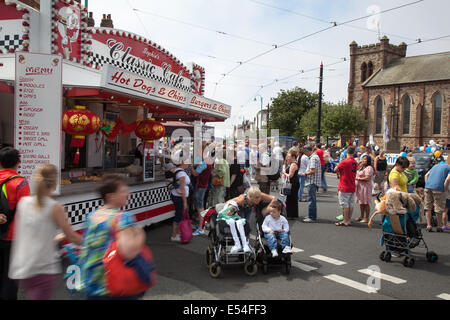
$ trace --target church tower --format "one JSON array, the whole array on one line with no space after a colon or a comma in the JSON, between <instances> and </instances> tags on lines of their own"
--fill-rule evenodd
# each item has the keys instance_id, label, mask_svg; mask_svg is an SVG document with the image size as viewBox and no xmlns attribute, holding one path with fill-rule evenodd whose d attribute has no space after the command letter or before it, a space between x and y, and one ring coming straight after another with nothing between
<instances>
[{"instance_id":1,"label":"church tower","mask_svg":"<svg viewBox=\"0 0 450 320\"><path fill-rule=\"evenodd\" d=\"M389 44L389 39L385 36L376 44L360 46L354 41L350 44L350 78L348 88L348 104L352 106L363 106L363 90L362 85L375 74L380 70L385 68L392 59L397 58L402 58L406 56L407 45L403 42L397 46Z\"/></svg>"}]
</instances>

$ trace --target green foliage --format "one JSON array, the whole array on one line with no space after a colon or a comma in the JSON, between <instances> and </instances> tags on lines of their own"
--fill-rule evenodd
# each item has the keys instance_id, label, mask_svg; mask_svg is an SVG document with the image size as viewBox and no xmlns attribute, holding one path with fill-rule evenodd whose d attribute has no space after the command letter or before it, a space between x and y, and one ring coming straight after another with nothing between
<instances>
[{"instance_id":1,"label":"green foliage","mask_svg":"<svg viewBox=\"0 0 450 320\"><path fill-rule=\"evenodd\" d=\"M360 108L353 108L342 102L335 104L325 103L322 108L321 136L328 137L350 136L359 134L367 128L367 122L363 120ZM297 130L299 136L303 138L309 135L312 136L316 136L317 132L318 111L318 107L316 106L304 115Z\"/></svg>"},{"instance_id":2,"label":"green foliage","mask_svg":"<svg viewBox=\"0 0 450 320\"><path fill-rule=\"evenodd\" d=\"M300 137L298 134L298 127L303 116L317 104L318 98L318 94L312 93L304 89L296 87L292 90L282 90L279 92L277 97L272 99L272 103L270 107L270 118L269 129L278 129L281 136L291 136Z\"/></svg>"},{"instance_id":3,"label":"green foliage","mask_svg":"<svg viewBox=\"0 0 450 320\"><path fill-rule=\"evenodd\" d=\"M327 128L327 132L328 136L347 136L356 135L362 133L367 127L367 122L363 118L361 108L355 108L348 105L342 102L338 103L329 107L326 117L323 120L323 126Z\"/></svg>"}]
</instances>

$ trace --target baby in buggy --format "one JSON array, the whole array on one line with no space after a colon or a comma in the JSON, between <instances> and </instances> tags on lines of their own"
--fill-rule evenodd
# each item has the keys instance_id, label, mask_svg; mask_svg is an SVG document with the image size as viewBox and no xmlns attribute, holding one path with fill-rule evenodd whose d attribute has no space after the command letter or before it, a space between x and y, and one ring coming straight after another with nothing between
<instances>
[{"instance_id":1,"label":"baby in buggy","mask_svg":"<svg viewBox=\"0 0 450 320\"><path fill-rule=\"evenodd\" d=\"M237 203L232 200L224 204L218 204L214 207L207 210L205 214L205 220L209 221L209 237L211 242L206 251L206 260L210 274L214 279L220 276L223 266L234 265L244 265L244 269L247 275L252 276L256 275L258 269L255 251L249 244L248 239L250 232L250 227L248 221L239 216L238 212L239 208Z\"/></svg>"},{"instance_id":2,"label":"baby in buggy","mask_svg":"<svg viewBox=\"0 0 450 320\"><path fill-rule=\"evenodd\" d=\"M373 218L378 214L383 214L383 218L382 227L383 233L380 244L385 246L385 251L381 252L380 257L381 261L390 262L392 256L403 257L403 263L405 267L413 267L415 260L411 253L411 249L418 247L426 248L426 257L429 262L436 262L438 258L437 254L429 250L427 245L417 224L417 220L419 219L421 210L421 197L415 193L404 193L390 188L386 195L386 199L382 201L378 200L377 205L377 210L372 216L369 222L369 227L371 227Z\"/></svg>"},{"instance_id":3,"label":"baby in buggy","mask_svg":"<svg viewBox=\"0 0 450 320\"><path fill-rule=\"evenodd\" d=\"M268 207L268 214L264 217L263 211L256 211L256 220L257 240L255 248L257 255L257 260L260 265L262 265L264 275L268 272L268 265L280 265L283 267L286 274L290 274L291 265L292 243L290 235L289 226L286 217L286 209L282 200L278 199L271 202Z\"/></svg>"},{"instance_id":4,"label":"baby in buggy","mask_svg":"<svg viewBox=\"0 0 450 320\"><path fill-rule=\"evenodd\" d=\"M278 257L278 250L277 252L278 244L277 239L281 240L282 253L286 254L288 253L292 253L289 235L289 225L287 219L283 216L281 216L282 204L278 201L274 201L276 202L271 203L269 207L270 214L266 216L262 225L262 230L264 233L264 237L267 239L269 248L272 254L272 257Z\"/></svg>"},{"instance_id":5,"label":"baby in buggy","mask_svg":"<svg viewBox=\"0 0 450 320\"><path fill-rule=\"evenodd\" d=\"M234 241L235 245L231 248L230 253L233 254L237 253L242 250L246 253L251 252L245 233L244 226L246 224L246 220L240 217L238 213L239 208L237 202L230 200L226 205L219 213L217 217L217 221L225 221L228 225ZM238 236L238 231L240 236Z\"/></svg>"}]
</instances>

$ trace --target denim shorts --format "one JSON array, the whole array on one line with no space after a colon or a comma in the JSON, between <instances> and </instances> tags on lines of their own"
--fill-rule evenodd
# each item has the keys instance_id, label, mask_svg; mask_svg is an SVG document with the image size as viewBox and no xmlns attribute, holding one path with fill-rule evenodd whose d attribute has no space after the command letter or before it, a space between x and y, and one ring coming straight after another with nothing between
<instances>
[{"instance_id":1,"label":"denim shorts","mask_svg":"<svg viewBox=\"0 0 450 320\"><path fill-rule=\"evenodd\" d=\"M205 188L197 188L194 193L194 205L196 209L204 209L204 202L205 194L207 189Z\"/></svg>"},{"instance_id":2,"label":"denim shorts","mask_svg":"<svg viewBox=\"0 0 450 320\"><path fill-rule=\"evenodd\" d=\"M446 208L449 209L450 209L450 199L446 199Z\"/></svg>"},{"instance_id":3,"label":"denim shorts","mask_svg":"<svg viewBox=\"0 0 450 320\"><path fill-rule=\"evenodd\" d=\"M183 199L184 198L172 195L171 194L171 198L174 204L175 208L175 216L173 222L175 224L179 224L183 217L183 213L184 207Z\"/></svg>"}]
</instances>

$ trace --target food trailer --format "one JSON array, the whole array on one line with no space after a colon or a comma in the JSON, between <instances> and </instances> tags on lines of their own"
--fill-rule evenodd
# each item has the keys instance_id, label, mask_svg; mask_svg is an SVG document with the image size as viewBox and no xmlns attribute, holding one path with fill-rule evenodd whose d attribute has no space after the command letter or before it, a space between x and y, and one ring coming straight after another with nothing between
<instances>
[{"instance_id":1,"label":"food trailer","mask_svg":"<svg viewBox=\"0 0 450 320\"><path fill-rule=\"evenodd\" d=\"M39 10L15 0L0 0L0 137L2 145L12 145L21 152L20 174L30 180L33 172L39 165L51 163L60 169L61 175L56 197L67 209L69 221L75 230L81 230L87 214L103 204L96 190L98 182L105 173L121 174L127 179L131 193L126 210L134 214L139 224L147 225L173 217L174 209L163 171L162 162L158 160L158 141L164 134L164 123L168 121L197 122L206 123L226 120L230 116L231 106L204 97L205 69L194 63L185 65L161 46L144 37L125 31L112 28L88 26L88 10L77 0L41 0Z\"/></svg>"}]
</instances>

